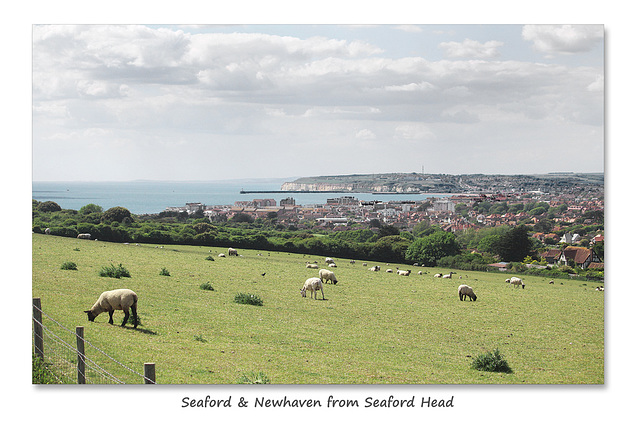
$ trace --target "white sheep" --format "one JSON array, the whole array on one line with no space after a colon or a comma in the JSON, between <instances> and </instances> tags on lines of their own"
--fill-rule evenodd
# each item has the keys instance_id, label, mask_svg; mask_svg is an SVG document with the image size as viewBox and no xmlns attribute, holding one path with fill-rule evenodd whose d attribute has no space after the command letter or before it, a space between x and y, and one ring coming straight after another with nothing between
<instances>
[{"instance_id":1,"label":"white sheep","mask_svg":"<svg viewBox=\"0 0 640 423\"><path fill-rule=\"evenodd\" d=\"M460 301L464 301L465 300L467 296L471 299L470 300L476 301L477 297L473 290L470 286L466 285L463 284L458 287L458 292L460 300Z\"/></svg>"},{"instance_id":2,"label":"white sheep","mask_svg":"<svg viewBox=\"0 0 640 423\"><path fill-rule=\"evenodd\" d=\"M517 288L518 286L522 286L523 290L525 288L525 284L524 284L522 279L514 276L510 280L510 284L511 284Z\"/></svg>"},{"instance_id":3,"label":"white sheep","mask_svg":"<svg viewBox=\"0 0 640 423\"><path fill-rule=\"evenodd\" d=\"M332 262L333 263L329 263L328 266L334 268L338 267L337 266L337 264Z\"/></svg>"},{"instance_id":4,"label":"white sheep","mask_svg":"<svg viewBox=\"0 0 640 423\"><path fill-rule=\"evenodd\" d=\"M368 269L368 270L373 271L380 271L380 266L376 265L377 266L374 266Z\"/></svg>"},{"instance_id":5,"label":"white sheep","mask_svg":"<svg viewBox=\"0 0 640 423\"><path fill-rule=\"evenodd\" d=\"M326 259L325 257L325 262L326 264L333 263L334 263L334 259L333 259L329 257L327 257Z\"/></svg>"},{"instance_id":6,"label":"white sheep","mask_svg":"<svg viewBox=\"0 0 640 423\"><path fill-rule=\"evenodd\" d=\"M228 255L231 256L238 256L238 253L236 249L232 248L228 248Z\"/></svg>"},{"instance_id":7,"label":"white sheep","mask_svg":"<svg viewBox=\"0 0 640 423\"><path fill-rule=\"evenodd\" d=\"M323 296L323 300L325 299L322 284L322 282L320 278L313 277L306 280L301 291L301 296L305 299L307 290L312 291L310 296L317 300L317 291L320 290Z\"/></svg>"},{"instance_id":8,"label":"white sheep","mask_svg":"<svg viewBox=\"0 0 640 423\"><path fill-rule=\"evenodd\" d=\"M337 284L338 282L334 272L330 271L326 269L320 269L319 272L319 278L324 282L326 279L327 283L330 281L334 284Z\"/></svg>"},{"instance_id":9,"label":"white sheep","mask_svg":"<svg viewBox=\"0 0 640 423\"><path fill-rule=\"evenodd\" d=\"M306 266L306 268L318 269L318 265L313 263L307 263Z\"/></svg>"},{"instance_id":10,"label":"white sheep","mask_svg":"<svg viewBox=\"0 0 640 423\"><path fill-rule=\"evenodd\" d=\"M442 276L442 274L440 273L438 273L433 276L436 278L441 278Z\"/></svg>"},{"instance_id":11,"label":"white sheep","mask_svg":"<svg viewBox=\"0 0 640 423\"><path fill-rule=\"evenodd\" d=\"M220 253L219 255L218 253L218 257L226 257L224 253Z\"/></svg>"},{"instance_id":12,"label":"white sheep","mask_svg":"<svg viewBox=\"0 0 640 423\"><path fill-rule=\"evenodd\" d=\"M389 268L385 271L388 273L393 273L393 270L390 268Z\"/></svg>"},{"instance_id":13,"label":"white sheep","mask_svg":"<svg viewBox=\"0 0 640 423\"><path fill-rule=\"evenodd\" d=\"M136 293L129 289L117 289L115 290L103 292L90 310L83 311L87 314L89 321L93 322L98 315L104 312L109 312L109 323L113 325L113 316L114 310L123 310L124 316L121 326L125 326L125 324L129 318L129 308L132 312L134 321L134 328L137 328L137 305L138 297Z\"/></svg>"},{"instance_id":14,"label":"white sheep","mask_svg":"<svg viewBox=\"0 0 640 423\"><path fill-rule=\"evenodd\" d=\"M411 270L403 270L397 269L397 274L403 276L409 276L411 272Z\"/></svg>"},{"instance_id":15,"label":"white sheep","mask_svg":"<svg viewBox=\"0 0 640 423\"><path fill-rule=\"evenodd\" d=\"M79 239L91 239L91 234L89 233L81 233L77 235L78 240Z\"/></svg>"},{"instance_id":16,"label":"white sheep","mask_svg":"<svg viewBox=\"0 0 640 423\"><path fill-rule=\"evenodd\" d=\"M447 278L451 279L452 278L452 274L456 273L454 272L450 272L449 274L443 275L442 274L442 278Z\"/></svg>"},{"instance_id":17,"label":"white sheep","mask_svg":"<svg viewBox=\"0 0 640 423\"><path fill-rule=\"evenodd\" d=\"M50 235L51 231L50 228L46 228L44 232L46 235Z\"/></svg>"}]
</instances>

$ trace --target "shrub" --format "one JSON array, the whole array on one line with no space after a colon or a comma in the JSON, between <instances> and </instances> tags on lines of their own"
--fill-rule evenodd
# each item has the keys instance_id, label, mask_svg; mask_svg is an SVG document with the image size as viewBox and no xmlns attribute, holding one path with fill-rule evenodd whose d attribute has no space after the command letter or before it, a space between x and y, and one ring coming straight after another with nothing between
<instances>
[{"instance_id":1,"label":"shrub","mask_svg":"<svg viewBox=\"0 0 640 423\"><path fill-rule=\"evenodd\" d=\"M62 264L60 268L63 270L77 270L77 266L76 263L72 262L66 262Z\"/></svg>"},{"instance_id":2,"label":"shrub","mask_svg":"<svg viewBox=\"0 0 640 423\"><path fill-rule=\"evenodd\" d=\"M263 305L263 301L258 296L251 294L241 293L237 293L233 301L239 304L243 304L261 306Z\"/></svg>"},{"instance_id":3,"label":"shrub","mask_svg":"<svg viewBox=\"0 0 640 423\"><path fill-rule=\"evenodd\" d=\"M160 275L165 276L170 276L170 272L165 268L163 267L160 272Z\"/></svg>"},{"instance_id":4,"label":"shrub","mask_svg":"<svg viewBox=\"0 0 640 423\"><path fill-rule=\"evenodd\" d=\"M474 358L471 367L477 370L495 372L512 373L512 370L505 359L500 353L497 347L494 351L485 353L478 356Z\"/></svg>"},{"instance_id":5,"label":"shrub","mask_svg":"<svg viewBox=\"0 0 640 423\"><path fill-rule=\"evenodd\" d=\"M206 257L205 256L205 260L211 261L215 261L215 259L210 255Z\"/></svg>"},{"instance_id":6,"label":"shrub","mask_svg":"<svg viewBox=\"0 0 640 423\"><path fill-rule=\"evenodd\" d=\"M206 342L208 341L201 335L195 335L194 338L194 340L205 343Z\"/></svg>"},{"instance_id":7,"label":"shrub","mask_svg":"<svg viewBox=\"0 0 640 423\"><path fill-rule=\"evenodd\" d=\"M55 384L59 383L49 367L38 355L32 354L32 384Z\"/></svg>"},{"instance_id":8,"label":"shrub","mask_svg":"<svg viewBox=\"0 0 640 423\"><path fill-rule=\"evenodd\" d=\"M200 289L205 290L215 291L212 285L208 282L205 282L200 285Z\"/></svg>"},{"instance_id":9,"label":"shrub","mask_svg":"<svg viewBox=\"0 0 640 423\"><path fill-rule=\"evenodd\" d=\"M103 277L121 278L122 277L131 277L129 272L121 263L117 267L112 264L108 266L103 266L99 274Z\"/></svg>"},{"instance_id":10,"label":"shrub","mask_svg":"<svg viewBox=\"0 0 640 423\"><path fill-rule=\"evenodd\" d=\"M239 379L238 384L270 384L270 380L267 375L262 372L253 372L253 371L248 374L243 374Z\"/></svg>"}]
</instances>

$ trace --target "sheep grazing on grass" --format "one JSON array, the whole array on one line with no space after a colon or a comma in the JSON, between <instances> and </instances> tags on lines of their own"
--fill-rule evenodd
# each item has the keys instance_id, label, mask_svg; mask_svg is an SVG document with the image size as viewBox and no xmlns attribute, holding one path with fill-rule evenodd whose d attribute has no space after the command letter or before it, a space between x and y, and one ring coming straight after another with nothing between
<instances>
[{"instance_id":1,"label":"sheep grazing on grass","mask_svg":"<svg viewBox=\"0 0 640 423\"><path fill-rule=\"evenodd\" d=\"M334 263L334 259L333 259L329 257L327 257L326 259L325 257L325 262L326 264L333 263Z\"/></svg>"},{"instance_id":2,"label":"sheep grazing on grass","mask_svg":"<svg viewBox=\"0 0 640 423\"><path fill-rule=\"evenodd\" d=\"M134 323L134 328L136 328L138 323L137 314L137 305L138 297L136 293L129 289L117 289L115 290L103 292L90 310L83 311L87 314L89 321L93 322L98 315L104 312L109 312L109 323L113 325L113 316L114 310L123 310L124 314L124 319L120 325L124 327L129 318L129 308L132 311Z\"/></svg>"},{"instance_id":3,"label":"sheep grazing on grass","mask_svg":"<svg viewBox=\"0 0 640 423\"><path fill-rule=\"evenodd\" d=\"M329 263L328 266L334 268L338 267L337 266L337 264L332 262L333 263Z\"/></svg>"},{"instance_id":4,"label":"sheep grazing on grass","mask_svg":"<svg viewBox=\"0 0 640 423\"><path fill-rule=\"evenodd\" d=\"M318 265L313 263L307 263L306 266L306 268L318 269Z\"/></svg>"},{"instance_id":5,"label":"sheep grazing on grass","mask_svg":"<svg viewBox=\"0 0 640 423\"><path fill-rule=\"evenodd\" d=\"M377 266L374 266L368 269L368 270L373 271L380 271L380 266L376 265Z\"/></svg>"},{"instance_id":6,"label":"sheep grazing on grass","mask_svg":"<svg viewBox=\"0 0 640 423\"><path fill-rule=\"evenodd\" d=\"M46 228L44 232L46 235L50 235L51 231L50 228Z\"/></svg>"},{"instance_id":7,"label":"sheep grazing on grass","mask_svg":"<svg viewBox=\"0 0 640 423\"><path fill-rule=\"evenodd\" d=\"M232 248L228 248L228 255L231 256L238 256L238 253L236 249Z\"/></svg>"},{"instance_id":8,"label":"sheep grazing on grass","mask_svg":"<svg viewBox=\"0 0 640 423\"><path fill-rule=\"evenodd\" d=\"M334 284L337 284L338 282L334 272L324 269L320 269L319 272L319 278L324 282L326 279L327 283L330 281Z\"/></svg>"},{"instance_id":9,"label":"sheep grazing on grass","mask_svg":"<svg viewBox=\"0 0 640 423\"><path fill-rule=\"evenodd\" d=\"M604 287L603 286L599 286L594 289L597 291L604 291Z\"/></svg>"},{"instance_id":10,"label":"sheep grazing on grass","mask_svg":"<svg viewBox=\"0 0 640 423\"><path fill-rule=\"evenodd\" d=\"M220 253L219 255L218 253L218 257L226 257L224 253Z\"/></svg>"},{"instance_id":11,"label":"sheep grazing on grass","mask_svg":"<svg viewBox=\"0 0 640 423\"><path fill-rule=\"evenodd\" d=\"M89 233L81 233L77 235L78 240L79 239L91 239L91 234Z\"/></svg>"},{"instance_id":12,"label":"sheep grazing on grass","mask_svg":"<svg viewBox=\"0 0 640 423\"><path fill-rule=\"evenodd\" d=\"M323 296L323 300L325 299L321 279L314 277L315 278L310 278L306 280L301 291L302 298L306 298L306 292L308 289L311 293L310 298L312 297L317 300L317 291L320 290Z\"/></svg>"},{"instance_id":13,"label":"sheep grazing on grass","mask_svg":"<svg viewBox=\"0 0 640 423\"><path fill-rule=\"evenodd\" d=\"M515 287L521 286L524 290L525 286L525 284L524 284L522 279L517 277L513 277L508 281L510 281L510 285L511 284Z\"/></svg>"},{"instance_id":14,"label":"sheep grazing on grass","mask_svg":"<svg viewBox=\"0 0 640 423\"><path fill-rule=\"evenodd\" d=\"M422 271L418 271L418 275L422 275L423 272Z\"/></svg>"},{"instance_id":15,"label":"sheep grazing on grass","mask_svg":"<svg viewBox=\"0 0 640 423\"><path fill-rule=\"evenodd\" d=\"M436 278L441 278L442 276L442 274L440 273L438 273L433 276Z\"/></svg>"},{"instance_id":16,"label":"sheep grazing on grass","mask_svg":"<svg viewBox=\"0 0 640 423\"><path fill-rule=\"evenodd\" d=\"M349 264L350 263L351 264L355 264L355 260L350 260Z\"/></svg>"},{"instance_id":17,"label":"sheep grazing on grass","mask_svg":"<svg viewBox=\"0 0 640 423\"><path fill-rule=\"evenodd\" d=\"M397 269L397 274L403 276L409 276L411 272L411 270L403 270Z\"/></svg>"},{"instance_id":18,"label":"sheep grazing on grass","mask_svg":"<svg viewBox=\"0 0 640 423\"><path fill-rule=\"evenodd\" d=\"M390 268L389 268L385 271L388 273L393 273L393 270Z\"/></svg>"},{"instance_id":19,"label":"sheep grazing on grass","mask_svg":"<svg viewBox=\"0 0 640 423\"><path fill-rule=\"evenodd\" d=\"M470 300L476 301L477 297L473 290L470 286L466 285L463 284L458 287L458 292L460 300L460 301L464 301L465 300L467 296L471 299Z\"/></svg>"}]
</instances>

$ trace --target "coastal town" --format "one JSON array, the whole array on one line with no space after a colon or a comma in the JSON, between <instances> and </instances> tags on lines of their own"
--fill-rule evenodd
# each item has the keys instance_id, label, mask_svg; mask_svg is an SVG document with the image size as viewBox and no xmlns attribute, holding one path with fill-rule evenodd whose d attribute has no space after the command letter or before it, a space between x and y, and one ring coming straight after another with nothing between
<instances>
[{"instance_id":1,"label":"coastal town","mask_svg":"<svg viewBox=\"0 0 640 423\"><path fill-rule=\"evenodd\" d=\"M437 226L448 232L455 232L490 227L528 225L533 238L550 247L561 243L586 247L604 239L604 193L604 184L596 183L555 184L546 191L529 186L506 190L504 183L496 186L495 181L489 181L495 185L484 189L482 193L464 193L441 196L418 195L419 199L396 201L392 195L385 196L388 201L365 201L357 199L357 195L337 195L322 204L297 204L293 196L278 201L268 198L239 201L227 206L211 206L200 203L188 203L181 207L168 207L164 213L182 213L202 215L213 222L228 220L239 214L247 215L252 219L270 219L289 229L306 229L332 231L343 231L355 228L388 225L410 233L416 225L425 223ZM578 225L589 228L597 227L596 231L572 230ZM555 261L559 259L559 251L550 249Z\"/></svg>"}]
</instances>

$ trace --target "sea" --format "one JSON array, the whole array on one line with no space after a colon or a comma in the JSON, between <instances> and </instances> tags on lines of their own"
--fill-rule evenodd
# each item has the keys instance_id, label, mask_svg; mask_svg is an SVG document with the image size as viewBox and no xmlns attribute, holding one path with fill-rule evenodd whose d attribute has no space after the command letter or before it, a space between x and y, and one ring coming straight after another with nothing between
<instances>
[{"instance_id":1,"label":"sea","mask_svg":"<svg viewBox=\"0 0 640 423\"><path fill-rule=\"evenodd\" d=\"M282 199L293 197L297 205L308 205L325 204L327 199L350 196L362 201L422 201L428 198L439 198L451 196L453 194L394 194L346 193L325 192L321 193L301 193L280 191L280 187L283 183L292 181L292 179L245 179L241 180L209 181L141 181L117 182L68 182L32 181L32 199L42 202L47 201L54 201L64 209L78 210L88 204L96 204L105 210L117 206L126 207L132 214L154 214L162 212L168 207L176 207L183 206L187 203L201 203L208 206L227 206L234 205L236 201L250 201L256 199L274 199L278 205ZM241 191L279 191L281 192L255 193L241 193Z\"/></svg>"}]
</instances>

